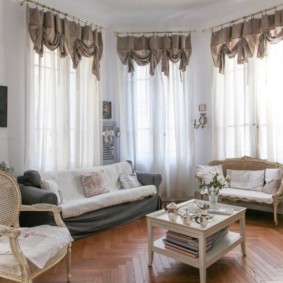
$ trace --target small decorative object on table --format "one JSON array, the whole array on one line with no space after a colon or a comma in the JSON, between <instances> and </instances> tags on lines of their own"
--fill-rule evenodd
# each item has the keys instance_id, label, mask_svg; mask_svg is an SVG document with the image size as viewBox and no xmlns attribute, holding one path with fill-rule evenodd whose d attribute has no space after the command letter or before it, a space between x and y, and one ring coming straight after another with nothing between
<instances>
[{"instance_id":1,"label":"small decorative object on table","mask_svg":"<svg viewBox=\"0 0 283 283\"><path fill-rule=\"evenodd\" d=\"M184 213L180 215L181 217L181 219L184 225L191 225L192 219L193 219L193 215L190 214L187 208Z\"/></svg>"},{"instance_id":2,"label":"small decorative object on table","mask_svg":"<svg viewBox=\"0 0 283 283\"><path fill-rule=\"evenodd\" d=\"M172 202L165 206L165 211L167 212L169 220L175 222L177 221L178 211L178 207L174 201L172 201Z\"/></svg>"},{"instance_id":3,"label":"small decorative object on table","mask_svg":"<svg viewBox=\"0 0 283 283\"><path fill-rule=\"evenodd\" d=\"M219 190L223 188L226 184L226 180L227 181L231 178L227 175L224 179L224 176L221 176L219 172L215 172L215 173L211 181L208 183L205 182L203 177L202 173L198 172L196 175L196 177L199 181L199 187L202 192L205 190L207 190L209 201L211 204L211 208L216 208L216 204L218 203Z\"/></svg>"}]
</instances>

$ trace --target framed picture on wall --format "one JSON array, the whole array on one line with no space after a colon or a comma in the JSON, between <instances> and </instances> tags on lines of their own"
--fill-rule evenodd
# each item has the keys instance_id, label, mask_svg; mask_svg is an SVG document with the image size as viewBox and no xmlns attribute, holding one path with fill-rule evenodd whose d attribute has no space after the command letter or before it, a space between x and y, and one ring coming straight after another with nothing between
<instances>
[{"instance_id":1,"label":"framed picture on wall","mask_svg":"<svg viewBox=\"0 0 283 283\"><path fill-rule=\"evenodd\" d=\"M103 101L103 119L110 119L112 118L112 114L111 103L110 101Z\"/></svg>"},{"instance_id":2,"label":"framed picture on wall","mask_svg":"<svg viewBox=\"0 0 283 283\"><path fill-rule=\"evenodd\" d=\"M7 127L7 106L8 102L7 95L7 86L0 86L0 127Z\"/></svg>"}]
</instances>

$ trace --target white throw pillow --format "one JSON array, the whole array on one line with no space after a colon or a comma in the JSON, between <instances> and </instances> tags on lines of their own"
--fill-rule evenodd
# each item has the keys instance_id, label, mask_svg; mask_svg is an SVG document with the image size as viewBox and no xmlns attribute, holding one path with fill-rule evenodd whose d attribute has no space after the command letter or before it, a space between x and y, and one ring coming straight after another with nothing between
<instances>
[{"instance_id":1,"label":"white throw pillow","mask_svg":"<svg viewBox=\"0 0 283 283\"><path fill-rule=\"evenodd\" d=\"M104 172L102 171L100 172L93 172L89 175L81 175L82 185L83 183L84 192L86 197L90 197L101 194L109 192L109 190Z\"/></svg>"},{"instance_id":2,"label":"white throw pillow","mask_svg":"<svg viewBox=\"0 0 283 283\"><path fill-rule=\"evenodd\" d=\"M224 181L224 177L222 165L211 166L205 165L197 165L196 168L197 175L199 173L203 174L202 175L203 179L206 184L210 183L213 179L214 175L215 177L216 172L218 172L220 177L222 177ZM227 182L225 182L225 186L223 187L227 187Z\"/></svg>"},{"instance_id":3,"label":"white throw pillow","mask_svg":"<svg viewBox=\"0 0 283 283\"><path fill-rule=\"evenodd\" d=\"M244 170L235 170L227 169L227 173L230 177L230 187L232 188L249 190L262 191L264 182L264 176L265 170L258 170L254 171Z\"/></svg>"},{"instance_id":4,"label":"white throw pillow","mask_svg":"<svg viewBox=\"0 0 283 283\"><path fill-rule=\"evenodd\" d=\"M263 192L270 194L275 194L279 188L280 186L282 175L281 177L281 172L279 168L267 168L265 171L265 184L263 188Z\"/></svg>"},{"instance_id":5,"label":"white throw pillow","mask_svg":"<svg viewBox=\"0 0 283 283\"><path fill-rule=\"evenodd\" d=\"M140 182L139 182L137 177L135 173L128 174L126 173L121 173L119 177L119 180L121 184L122 189L126 189L133 188L141 186Z\"/></svg>"},{"instance_id":6,"label":"white throw pillow","mask_svg":"<svg viewBox=\"0 0 283 283\"><path fill-rule=\"evenodd\" d=\"M63 194L60 188L57 183L53 180L49 179L50 180L42 179L41 180L41 188L53 193L57 196L58 202L58 204L62 203L64 201Z\"/></svg>"}]
</instances>

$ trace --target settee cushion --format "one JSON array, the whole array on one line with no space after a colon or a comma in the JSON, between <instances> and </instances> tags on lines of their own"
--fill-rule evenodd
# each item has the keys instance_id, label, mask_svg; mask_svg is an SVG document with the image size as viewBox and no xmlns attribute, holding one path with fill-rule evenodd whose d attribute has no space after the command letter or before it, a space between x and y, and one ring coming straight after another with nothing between
<instances>
[{"instance_id":1,"label":"settee cushion","mask_svg":"<svg viewBox=\"0 0 283 283\"><path fill-rule=\"evenodd\" d=\"M109 192L109 191L105 175L103 171L101 172L94 172L89 175L81 175L84 191L86 197L91 197L96 195L105 193Z\"/></svg>"},{"instance_id":2,"label":"settee cushion","mask_svg":"<svg viewBox=\"0 0 283 283\"><path fill-rule=\"evenodd\" d=\"M262 191L264 182L265 171L263 170L249 171L251 170L233 170L227 169L227 173L230 177L230 184L229 184L231 188L242 189L247 190Z\"/></svg>"},{"instance_id":3,"label":"settee cushion","mask_svg":"<svg viewBox=\"0 0 283 283\"><path fill-rule=\"evenodd\" d=\"M248 190L239 189L231 188L224 188L220 190L219 195L225 197L232 198L236 198L244 200L248 200L252 202L256 202L263 203L271 204L273 203L273 199L271 194L264 193L264 192Z\"/></svg>"}]
</instances>

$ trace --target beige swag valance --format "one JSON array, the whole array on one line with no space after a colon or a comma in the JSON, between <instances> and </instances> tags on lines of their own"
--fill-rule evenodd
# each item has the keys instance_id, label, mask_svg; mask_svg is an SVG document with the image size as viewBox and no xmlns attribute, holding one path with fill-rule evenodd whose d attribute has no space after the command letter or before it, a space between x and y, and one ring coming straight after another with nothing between
<instances>
[{"instance_id":1,"label":"beige swag valance","mask_svg":"<svg viewBox=\"0 0 283 283\"><path fill-rule=\"evenodd\" d=\"M76 69L82 57L93 57L92 73L96 76L99 81L100 77L100 60L102 56L103 46L101 31L93 30L91 26L81 26L76 22L67 20L66 18L60 18L58 14L55 14L49 11L45 12L36 8L31 8L27 6L27 22L29 34L34 46L34 50L42 57L44 50L43 46L45 45L49 50L53 51L58 48L61 58L65 57L69 54L72 60L74 69Z\"/></svg>"},{"instance_id":2,"label":"beige swag valance","mask_svg":"<svg viewBox=\"0 0 283 283\"><path fill-rule=\"evenodd\" d=\"M256 50L258 58L264 58L267 54L267 43L277 43L283 39L283 10L280 10L271 15L263 15L262 18L253 18L247 21L227 27L215 32L212 32L211 41L211 48L214 66L219 68L219 73L224 73L225 67L225 54L230 58L237 56L237 60L238 64L242 64L248 61L248 59L254 56Z\"/></svg>"},{"instance_id":3,"label":"beige swag valance","mask_svg":"<svg viewBox=\"0 0 283 283\"><path fill-rule=\"evenodd\" d=\"M129 36L121 37L117 36L117 52L123 65L128 65L128 72L134 72L133 60L140 66L150 64L150 74L153 75L156 67L161 61L162 65L162 71L167 77L169 74L169 60L174 63L180 62L179 67L180 71L185 71L187 66L188 66L192 50L191 45L191 35L179 35L168 35L160 36L154 35L149 37L143 36L139 37Z\"/></svg>"}]
</instances>

